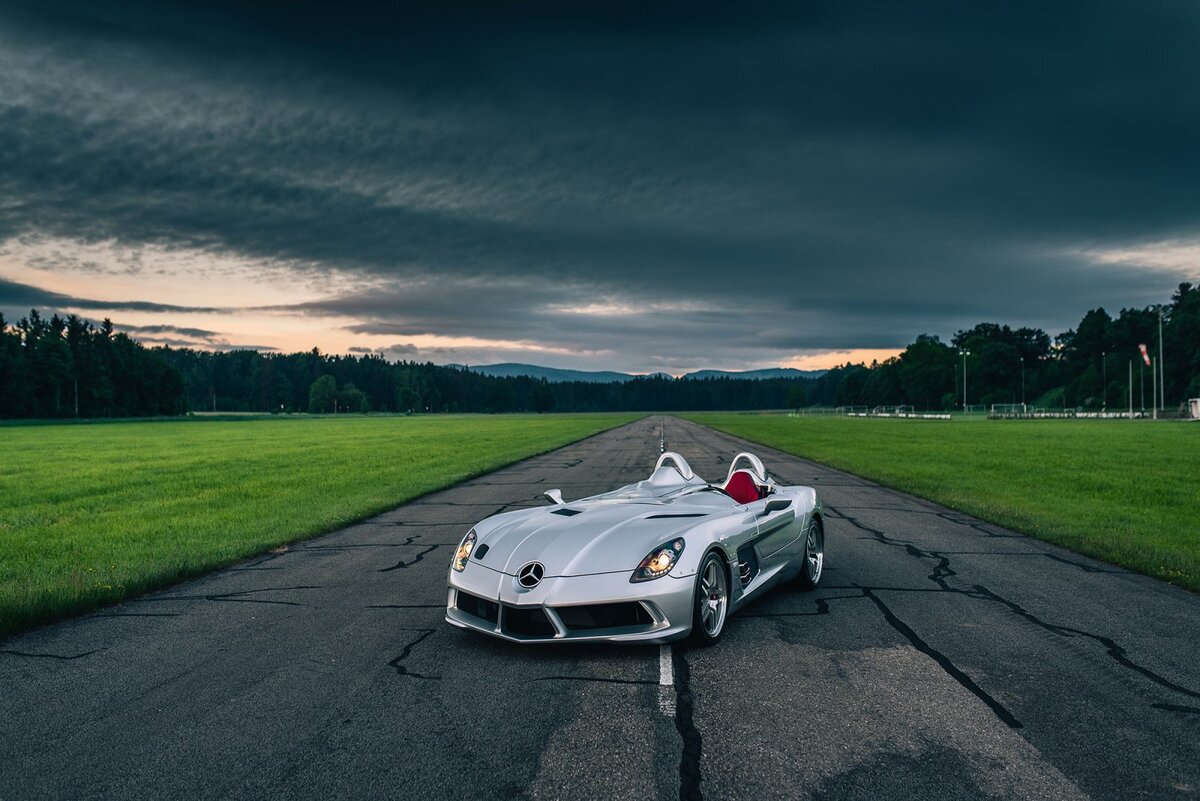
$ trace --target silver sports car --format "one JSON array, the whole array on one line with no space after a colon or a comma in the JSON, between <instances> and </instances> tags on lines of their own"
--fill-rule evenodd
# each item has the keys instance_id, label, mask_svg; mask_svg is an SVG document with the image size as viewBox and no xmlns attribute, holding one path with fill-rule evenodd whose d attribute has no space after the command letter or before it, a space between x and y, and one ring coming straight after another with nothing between
<instances>
[{"instance_id":1,"label":"silver sports car","mask_svg":"<svg viewBox=\"0 0 1200 801\"><path fill-rule=\"evenodd\" d=\"M450 565L446 620L452 624L516 642L587 641L660 643L691 636L701 645L719 640L729 614L770 587L794 578L805 588L815 588L822 576L824 549L822 509L811 487L776 485L756 456L744 452L734 458L724 482L715 485L696 476L682 455L666 451L646 479L610 492L567 503L557 489L546 492L552 505L497 514L482 521L465 535Z\"/></svg>"}]
</instances>

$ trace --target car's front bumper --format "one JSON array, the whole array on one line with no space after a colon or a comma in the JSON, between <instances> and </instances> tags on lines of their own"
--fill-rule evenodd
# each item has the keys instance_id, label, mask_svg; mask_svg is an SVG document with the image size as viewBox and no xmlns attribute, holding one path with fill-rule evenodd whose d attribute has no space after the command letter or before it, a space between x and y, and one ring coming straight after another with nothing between
<instances>
[{"instance_id":1,"label":"car's front bumper","mask_svg":"<svg viewBox=\"0 0 1200 801\"><path fill-rule=\"evenodd\" d=\"M544 578L538 586L528 591L517 584L515 577L471 562L463 572L450 571L446 619L451 624L515 642L586 642L591 641L657 643L668 642L685 636L691 631L694 575L676 576L672 574L653 580L631 584L628 572Z\"/></svg>"}]
</instances>

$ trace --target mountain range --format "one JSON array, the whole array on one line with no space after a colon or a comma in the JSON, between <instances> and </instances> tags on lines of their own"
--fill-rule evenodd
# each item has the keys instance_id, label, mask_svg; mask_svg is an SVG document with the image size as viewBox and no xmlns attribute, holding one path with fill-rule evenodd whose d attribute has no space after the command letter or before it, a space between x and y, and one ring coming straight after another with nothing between
<instances>
[{"instance_id":1,"label":"mountain range","mask_svg":"<svg viewBox=\"0 0 1200 801\"><path fill-rule=\"evenodd\" d=\"M472 365L466 369L483 374L497 377L528 376L539 379L543 378L552 383L573 382L605 383L624 382L643 376L613 371L587 371L547 367L517 363L499 363L488 365ZM779 378L812 379L825 374L823 370L813 371L782 367L743 371L701 370L686 374L680 378L701 379L731 378L742 379L775 379ZM674 378L667 373L655 373L654 376Z\"/></svg>"}]
</instances>

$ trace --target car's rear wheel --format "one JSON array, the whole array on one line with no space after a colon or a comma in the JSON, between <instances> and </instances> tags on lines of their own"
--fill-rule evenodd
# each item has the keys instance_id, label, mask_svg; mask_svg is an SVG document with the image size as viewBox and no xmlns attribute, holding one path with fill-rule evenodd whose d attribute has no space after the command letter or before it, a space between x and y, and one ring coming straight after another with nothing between
<instances>
[{"instance_id":1,"label":"car's rear wheel","mask_svg":"<svg viewBox=\"0 0 1200 801\"><path fill-rule=\"evenodd\" d=\"M692 639L696 644L705 645L715 644L720 638L726 621L729 604L729 590L728 579L723 562L718 552L713 551L704 556L697 574L694 596Z\"/></svg>"},{"instance_id":2,"label":"car's rear wheel","mask_svg":"<svg viewBox=\"0 0 1200 801\"><path fill-rule=\"evenodd\" d=\"M820 517L814 517L805 542L804 562L799 575L800 586L805 589L814 589L818 586L823 574L824 562L824 537L823 524Z\"/></svg>"}]
</instances>

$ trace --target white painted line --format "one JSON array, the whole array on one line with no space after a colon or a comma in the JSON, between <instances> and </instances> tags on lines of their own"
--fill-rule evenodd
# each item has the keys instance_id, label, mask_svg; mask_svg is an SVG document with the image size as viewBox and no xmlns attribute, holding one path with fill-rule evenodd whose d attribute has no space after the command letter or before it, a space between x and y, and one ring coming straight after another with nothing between
<instances>
[{"instance_id":1,"label":"white painted line","mask_svg":"<svg viewBox=\"0 0 1200 801\"><path fill-rule=\"evenodd\" d=\"M660 646L659 661L660 676L659 683L659 701L660 711L665 715L673 718L676 712L672 650L670 645L665 644Z\"/></svg>"}]
</instances>

